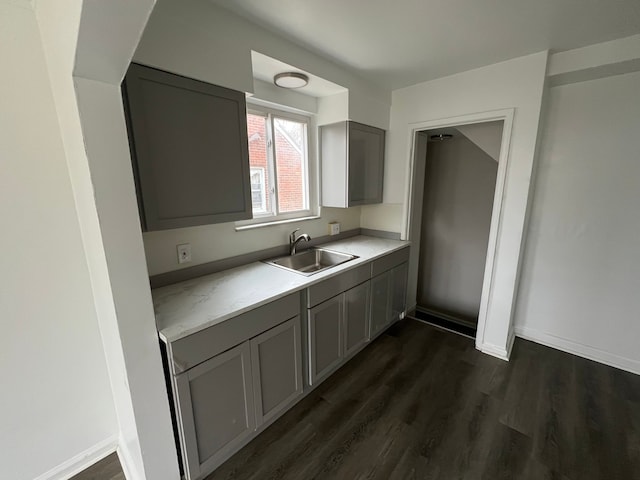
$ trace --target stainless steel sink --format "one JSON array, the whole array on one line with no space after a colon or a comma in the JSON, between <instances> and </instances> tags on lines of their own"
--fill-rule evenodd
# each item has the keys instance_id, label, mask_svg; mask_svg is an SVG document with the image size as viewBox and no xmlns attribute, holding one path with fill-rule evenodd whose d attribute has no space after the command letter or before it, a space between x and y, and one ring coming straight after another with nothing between
<instances>
[{"instance_id":1,"label":"stainless steel sink","mask_svg":"<svg viewBox=\"0 0 640 480\"><path fill-rule=\"evenodd\" d=\"M311 248L303 252L293 255L286 256L264 261L265 263L308 276L349 261L359 257L357 256L334 251L322 248Z\"/></svg>"}]
</instances>

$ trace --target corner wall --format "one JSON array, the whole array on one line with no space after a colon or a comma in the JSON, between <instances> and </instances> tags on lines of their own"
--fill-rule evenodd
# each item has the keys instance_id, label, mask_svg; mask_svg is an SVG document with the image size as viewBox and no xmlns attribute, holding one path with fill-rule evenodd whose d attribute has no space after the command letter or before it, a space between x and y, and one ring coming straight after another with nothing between
<instances>
[{"instance_id":1,"label":"corner wall","mask_svg":"<svg viewBox=\"0 0 640 480\"><path fill-rule=\"evenodd\" d=\"M158 480L179 478L175 447L141 238L120 94L120 83L153 4L152 0L132 2L121 0L105 2L82 0L39 0L37 11L62 138L89 272L89 280L94 299L118 423L116 428L118 452L123 469L129 480L148 479ZM83 459L87 463L97 460L91 457Z\"/></svg>"},{"instance_id":2,"label":"corner wall","mask_svg":"<svg viewBox=\"0 0 640 480\"><path fill-rule=\"evenodd\" d=\"M507 356L513 337L511 324L530 183L532 173L547 61L546 51L397 90L392 93L391 124L388 140L387 161L385 166L384 205L368 208L367 217L372 218L380 209L390 221L389 228L379 227L390 231L402 221L401 233L407 238L408 232L407 220L410 166L411 130L416 124L500 109L515 109L500 229L497 240L497 251L493 276L493 288L489 300L488 323L481 341L486 350L501 356ZM408 304L415 304L415 278L410 278ZM363 213L362 228L372 228ZM414 249L410 261L413 265L417 260ZM390 208L396 212L393 216L388 212Z\"/></svg>"},{"instance_id":3,"label":"corner wall","mask_svg":"<svg viewBox=\"0 0 640 480\"><path fill-rule=\"evenodd\" d=\"M540 155L515 318L516 333L526 338L640 374L640 352L638 348L640 299L640 253L638 246L640 239L640 125L640 72L621 75L550 88L548 110L543 126Z\"/></svg>"},{"instance_id":4,"label":"corner wall","mask_svg":"<svg viewBox=\"0 0 640 480\"><path fill-rule=\"evenodd\" d=\"M0 2L0 57L3 63L3 73L0 77L0 215L4 223L0 242L4 253L0 258L0 320L4 339L0 354L0 477L13 480L38 480L66 478L99 457L116 450L118 426L83 242L44 52L36 15L28 2Z\"/></svg>"}]
</instances>

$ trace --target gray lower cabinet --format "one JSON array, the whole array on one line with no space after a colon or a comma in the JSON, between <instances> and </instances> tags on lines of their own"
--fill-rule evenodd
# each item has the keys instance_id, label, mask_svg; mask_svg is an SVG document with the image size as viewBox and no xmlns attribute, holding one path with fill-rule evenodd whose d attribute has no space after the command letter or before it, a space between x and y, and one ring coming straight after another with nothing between
<instances>
[{"instance_id":1,"label":"gray lower cabinet","mask_svg":"<svg viewBox=\"0 0 640 480\"><path fill-rule=\"evenodd\" d=\"M172 382L185 477L189 480L201 479L215 469L252 438L260 427L276 419L303 393L303 381L301 327L300 316L297 309L295 316L245 341L175 375ZM228 321L238 324L248 319L257 324L260 319L256 315L269 318L274 316L273 308L281 309L282 316L290 312L290 302L296 297L286 297ZM199 355L188 357L186 347L202 354L201 343L206 341L212 350L219 347L207 331L195 335L202 335L202 341L194 337L182 346L179 341L173 345L175 353L180 353L180 365L190 365L189 359L196 361ZM216 328L228 341L237 332L223 329L221 324Z\"/></svg>"},{"instance_id":2,"label":"gray lower cabinet","mask_svg":"<svg viewBox=\"0 0 640 480\"><path fill-rule=\"evenodd\" d=\"M277 416L297 397L303 394L303 382L300 325L300 316L296 317L250 340L256 416L256 422L258 427Z\"/></svg>"},{"instance_id":3,"label":"gray lower cabinet","mask_svg":"<svg viewBox=\"0 0 640 480\"><path fill-rule=\"evenodd\" d=\"M186 477L193 480L211 471L225 459L226 455L252 434L256 427L253 385L251 367L251 342L247 341L175 377L176 392L176 405L179 417L179 427L183 441L182 450Z\"/></svg>"},{"instance_id":4,"label":"gray lower cabinet","mask_svg":"<svg viewBox=\"0 0 640 480\"><path fill-rule=\"evenodd\" d=\"M344 308L344 295L339 295L317 305L309 310L309 355L310 359L309 366L310 370L309 381L310 385L315 385L340 365L343 359L342 335Z\"/></svg>"},{"instance_id":5,"label":"gray lower cabinet","mask_svg":"<svg viewBox=\"0 0 640 480\"><path fill-rule=\"evenodd\" d=\"M406 308L407 284L408 274L408 263L406 262L392 269L392 287L393 285L391 304L391 321L394 322L403 318L405 314Z\"/></svg>"},{"instance_id":6,"label":"gray lower cabinet","mask_svg":"<svg viewBox=\"0 0 640 480\"><path fill-rule=\"evenodd\" d=\"M294 402L307 392L304 382L308 372L308 386L315 387L393 322L402 317L406 308L407 262L409 249L402 249L346 271L309 287L302 296L297 292L170 343L166 348L168 372L171 376L174 402L185 476L187 480L197 480L205 477L289 408ZM304 345L302 339L301 306L306 315Z\"/></svg>"},{"instance_id":7,"label":"gray lower cabinet","mask_svg":"<svg viewBox=\"0 0 640 480\"><path fill-rule=\"evenodd\" d=\"M391 311L392 275L392 270L387 271L371 279L371 340L389 324L391 319Z\"/></svg>"},{"instance_id":8,"label":"gray lower cabinet","mask_svg":"<svg viewBox=\"0 0 640 480\"><path fill-rule=\"evenodd\" d=\"M370 318L370 282L368 281L349 290L344 293L344 342L344 355L346 359L354 354L369 340L370 330L369 322Z\"/></svg>"}]
</instances>

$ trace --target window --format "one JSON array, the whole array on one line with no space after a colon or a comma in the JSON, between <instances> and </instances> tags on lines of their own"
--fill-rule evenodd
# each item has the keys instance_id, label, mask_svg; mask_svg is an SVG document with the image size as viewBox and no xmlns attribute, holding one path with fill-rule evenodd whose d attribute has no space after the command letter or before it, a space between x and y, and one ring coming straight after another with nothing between
<instances>
[{"instance_id":1,"label":"window","mask_svg":"<svg viewBox=\"0 0 640 480\"><path fill-rule=\"evenodd\" d=\"M308 149L308 130L309 118L274 110L258 109L252 106L247 115L252 203L254 220L246 223L259 223L303 217L312 215L310 192Z\"/></svg>"},{"instance_id":2,"label":"window","mask_svg":"<svg viewBox=\"0 0 640 480\"><path fill-rule=\"evenodd\" d=\"M250 180L252 204L253 212L259 214L267 212L265 175L265 169L261 167L250 167Z\"/></svg>"}]
</instances>

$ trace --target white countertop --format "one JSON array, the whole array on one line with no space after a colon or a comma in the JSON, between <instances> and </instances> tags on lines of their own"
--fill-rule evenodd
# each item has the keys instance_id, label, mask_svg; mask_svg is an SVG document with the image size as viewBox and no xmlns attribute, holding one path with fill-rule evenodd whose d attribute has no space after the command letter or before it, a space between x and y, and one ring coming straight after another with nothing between
<instances>
[{"instance_id":1,"label":"white countertop","mask_svg":"<svg viewBox=\"0 0 640 480\"><path fill-rule=\"evenodd\" d=\"M161 339L166 342L172 342L287 295L301 290L321 281L407 246L410 242L359 235L344 240L322 244L322 247L358 256L358 258L310 276L306 276L261 262L257 262L152 290L157 327Z\"/></svg>"}]
</instances>

